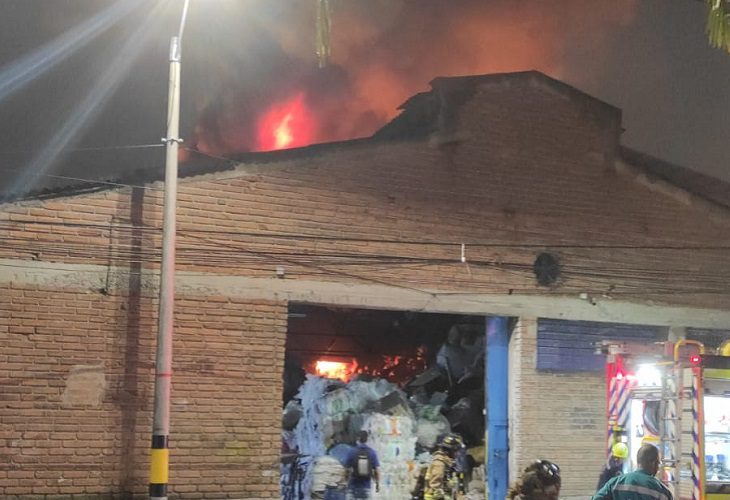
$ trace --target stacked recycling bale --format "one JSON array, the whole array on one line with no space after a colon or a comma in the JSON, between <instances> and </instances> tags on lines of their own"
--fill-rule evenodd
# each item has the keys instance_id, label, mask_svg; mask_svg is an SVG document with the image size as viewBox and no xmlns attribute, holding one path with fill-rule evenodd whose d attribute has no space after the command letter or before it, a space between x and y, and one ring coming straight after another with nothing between
<instances>
[{"instance_id":1,"label":"stacked recycling bale","mask_svg":"<svg viewBox=\"0 0 730 500\"><path fill-rule=\"evenodd\" d=\"M304 467L305 475L302 481L302 489L305 493L306 500L311 498L310 493L312 489L315 458L326 454L322 424L323 411L325 402L322 396L326 393L327 389L331 384L330 380L307 374L306 382L301 386L297 397L301 402L302 414L294 430L294 442L299 454L303 455L300 459L300 464Z\"/></svg>"},{"instance_id":2,"label":"stacked recycling bale","mask_svg":"<svg viewBox=\"0 0 730 500\"><path fill-rule=\"evenodd\" d=\"M414 433L414 419L410 416L394 416L372 413L365 424L370 436L368 443L377 453L380 463L380 492L374 494L374 498L391 499L408 499L413 485L413 472L415 468L415 454L417 438Z\"/></svg>"},{"instance_id":3,"label":"stacked recycling bale","mask_svg":"<svg viewBox=\"0 0 730 500\"><path fill-rule=\"evenodd\" d=\"M411 459L415 451L414 420L405 398L394 384L382 379L370 381L353 381L346 385L340 382L308 375L297 396L301 402L301 416L294 431L295 440L299 453L306 456L301 461L306 467L303 489L309 499L321 493L321 488L335 486L334 482L321 478L333 478L337 474L320 471L324 464L331 468L331 462L314 459L327 454L327 450L337 443L354 443L358 432L367 428L371 419L380 437L386 436L385 415L371 412L381 409L377 403L395 392L397 397L391 397L388 411L400 414L397 421L387 421L398 429L396 436L410 439L410 441L398 441L399 445L389 446L381 443L382 452L376 448L382 463L381 452L387 457L401 455L405 452ZM381 471L381 477L394 484L402 484L400 468L392 474L388 470ZM395 500L409 496L383 496ZM318 475L316 482L314 477L315 471Z\"/></svg>"},{"instance_id":4,"label":"stacked recycling bale","mask_svg":"<svg viewBox=\"0 0 730 500\"><path fill-rule=\"evenodd\" d=\"M319 456L313 461L311 471L312 484L309 489L312 498L325 498L333 494L327 495L327 491L343 491L346 485L346 470L337 458L330 456Z\"/></svg>"}]
</instances>

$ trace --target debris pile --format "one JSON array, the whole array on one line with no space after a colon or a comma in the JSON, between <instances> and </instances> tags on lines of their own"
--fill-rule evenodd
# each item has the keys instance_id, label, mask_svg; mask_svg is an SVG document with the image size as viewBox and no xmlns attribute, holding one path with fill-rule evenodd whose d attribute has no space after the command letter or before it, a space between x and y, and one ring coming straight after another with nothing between
<instances>
[{"instance_id":1,"label":"debris pile","mask_svg":"<svg viewBox=\"0 0 730 500\"><path fill-rule=\"evenodd\" d=\"M479 446L484 444L484 427L483 344L478 338L466 348L457 332L449 331L449 341L440 349L435 364L401 387L381 378L359 375L349 382L307 374L295 397L286 405L282 419L284 456L297 458L282 465L282 498L345 499L347 480L346 462L361 430L368 430L368 444L377 453L380 463L380 492L373 491L373 499L410 499L419 472L431 459L431 453L438 440L448 433L458 432L469 446ZM476 461L472 456L467 477ZM483 485L483 469L480 478Z\"/></svg>"}]
</instances>

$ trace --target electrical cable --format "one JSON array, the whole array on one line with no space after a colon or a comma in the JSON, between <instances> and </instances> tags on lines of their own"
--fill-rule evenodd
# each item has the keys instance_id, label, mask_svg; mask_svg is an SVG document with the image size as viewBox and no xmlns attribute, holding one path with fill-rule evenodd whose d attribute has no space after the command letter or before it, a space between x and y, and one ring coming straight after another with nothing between
<instances>
[{"instance_id":1,"label":"electrical cable","mask_svg":"<svg viewBox=\"0 0 730 500\"><path fill-rule=\"evenodd\" d=\"M63 150L69 152L87 152L108 151L131 150L164 148L166 146L161 143L155 143L151 144L122 145L112 146L83 147L79 147Z\"/></svg>"},{"instance_id":2,"label":"electrical cable","mask_svg":"<svg viewBox=\"0 0 730 500\"><path fill-rule=\"evenodd\" d=\"M320 266L308 265L304 267L310 267L317 270L328 273L331 273L335 275L362 280L393 287L406 289L434 296L433 293L403 285L395 284L380 280L337 271L333 271ZM248 253L255 255L265 255L258 252L254 252L250 250L242 250ZM287 261L296 265L298 263L296 262ZM235 249L240 251L241 249L234 247ZM288 260L281 259L285 262Z\"/></svg>"},{"instance_id":3,"label":"electrical cable","mask_svg":"<svg viewBox=\"0 0 730 500\"><path fill-rule=\"evenodd\" d=\"M164 188L157 188L145 185L136 185L123 183L112 181L108 181L97 179L91 179L69 176L55 174L41 173L28 173L23 169L8 167L4 167L3 170L9 170L18 172L22 172L29 177L39 178L40 177L46 177L61 180L67 180L94 185L105 185L115 187L122 187L139 189L143 189L151 191L158 191L163 192Z\"/></svg>"},{"instance_id":4,"label":"electrical cable","mask_svg":"<svg viewBox=\"0 0 730 500\"><path fill-rule=\"evenodd\" d=\"M110 232L115 232L123 230L136 231L149 231L159 235L160 228L148 226L139 226L133 227L110 224L71 223L64 221L38 221L22 219L14 219L12 220L0 221L0 227L4 227L9 231L22 232L23 237L28 234L47 235L66 235L72 237L77 235L52 230L52 226L84 228L100 230L92 236L108 238ZM318 241L323 238L303 235L268 233L230 232L222 232L226 234L271 239L313 240ZM632 271L638 271L645 274L675 273L682 270L675 269L671 270L627 267L625 262L615 262L619 267L606 269L615 272L624 272L628 274ZM420 241L364 239L363 241L374 243L418 245ZM179 234L183 236L199 233L208 234L221 234L220 232L203 230L190 230L180 229ZM324 237L324 239L334 243L349 242L351 238L344 237L340 239L332 237ZM586 269L595 269L596 258L587 258L585 264ZM395 257L403 257L398 255L366 254L361 252L353 255ZM575 260L571 263L573 268L580 268L583 264ZM246 241L248 245L268 245L267 243ZM48 227L48 229L34 229L28 226ZM455 246L458 244L444 242L443 246ZM521 244L513 244L512 248L523 248ZM605 259L600 259L601 264L611 262ZM683 262L684 256L677 256L682 258L677 262ZM469 262L479 262L479 259L473 259ZM228 240L229 244L239 240ZM698 270L692 270L693 274L698 274ZM711 274L716 275L716 270ZM645 250L646 248L635 248ZM426 242L427 245L433 242Z\"/></svg>"},{"instance_id":5,"label":"electrical cable","mask_svg":"<svg viewBox=\"0 0 730 500\"><path fill-rule=\"evenodd\" d=\"M182 263L189 261L192 266L199 260L207 265L259 264L265 259L284 262L313 270L325 275L336 275L393 286L397 286L388 281L325 267L336 266L362 267L365 272L373 272L377 269L392 271L394 266L416 266L421 269L428 267L460 264L455 258L384 254L350 253L330 251L271 251L257 250L251 246L271 246L261 241L257 243L231 241L223 242L202 238L198 234L276 240L327 242L335 246L346 243L376 243L381 245L432 246L460 247L463 242L424 240L388 239L285 233L194 229L179 229L179 235L205 240L206 246L179 246ZM561 249L564 253L577 252L578 259L563 267L563 279L568 282L575 281L585 290L585 284L604 290L596 293L637 295L694 293L727 294L728 276L714 271L699 272L693 269L653 269L627 266L619 257L582 255L578 250L610 249L632 251L720 251L730 248L725 245L700 246L688 245L615 245L598 244L584 245L559 244L471 242L468 247L527 249ZM145 225L112 223L107 225L64 221L42 221L15 218L0 223L11 229L23 223L22 232L43 236L64 237L54 227L74 227L100 230L96 237L111 238L113 233L136 231L159 234L160 228ZM20 237L1 237L0 241L11 244L4 247L32 253L40 251L44 255L73 255L79 258L99 259L84 243L31 240L26 246L18 246L25 239ZM514 263L472 259L467 264L476 268L488 267L532 281L532 265L528 263ZM144 264L160 258L157 249L141 251L133 245L124 248L117 243L109 259ZM515 283L497 283L491 280L485 287L503 286L515 291ZM247 259L219 248L221 245L248 255ZM433 286L433 281L411 279L412 283ZM49 231L29 230L28 226L48 227ZM150 188L109 182L111 186ZM53 250L38 247L38 243L55 246ZM235 242L248 244L247 248L236 247ZM467 287L482 288L466 280ZM565 282L560 288L563 293L568 290ZM410 287L404 287L424 293L432 293ZM634 258L639 256L628 254L623 258ZM623 283L611 283L620 278ZM65 178L87 181L82 179L59 176ZM75 235L64 235L72 240ZM677 286L676 281L681 281L682 287ZM684 262L684 256L676 262Z\"/></svg>"},{"instance_id":6,"label":"electrical cable","mask_svg":"<svg viewBox=\"0 0 730 500\"><path fill-rule=\"evenodd\" d=\"M706 245L702 246L682 245L652 245L600 244L566 244L557 242L552 244L536 243L527 243L518 246L524 248L547 248L556 249L567 248L571 249L586 248L621 249L630 249L641 248L658 250L663 249L674 250L697 249L716 249L721 250L730 249L730 245ZM136 185L112 181L103 181L78 177L49 174L32 174L36 176L47 176L52 178L63 179L98 185L106 185L114 187L124 187L144 189L154 191L164 191L164 188L156 188L146 185ZM458 245L465 243L471 246L478 246L511 248L517 246L510 243L503 244L499 243L486 243L472 242L468 241L444 242L435 241L431 242L421 241L420 244L441 244ZM204 152L194 147L185 146L183 149L221 161L225 161L231 164L241 164L241 162L233 159ZM431 195L440 192L451 195L466 195L465 191L447 191L430 189L422 191ZM164 145L151 144L143 145L116 146L118 148L127 148L160 147ZM179 189L179 193L185 193L185 186L181 185ZM416 188L404 184L402 187L411 190ZM487 199L482 195L474 195L480 198ZM10 170L21 171L19 168ZM601 236L606 237L602 232ZM352 241L357 240L353 237Z\"/></svg>"},{"instance_id":7,"label":"electrical cable","mask_svg":"<svg viewBox=\"0 0 730 500\"><path fill-rule=\"evenodd\" d=\"M563 267L566 277L592 278L600 280L620 278L642 282L656 278L671 277L675 279L681 277L684 283L704 285L713 283L724 287L728 277L716 272L711 274L700 274L693 270L686 270L686 275L680 270L675 269L671 271L643 269L636 272L626 271L620 268L614 269L603 267L597 268L595 260L589 267L583 268L571 265ZM272 258L285 257L303 259L317 259L321 262L328 259L330 263L342 265L368 265L372 263L397 265L404 263L417 263L435 265L456 263L454 258L432 257L404 255L351 253L335 252L277 251L273 252L263 249L258 251ZM219 243L209 239L205 247L190 247L180 246L181 258L186 257L192 259L199 257L210 262L212 254L220 254L226 257L226 252L216 248ZM503 270L517 270L522 276L531 270L531 264L488 261L474 259L469 264L497 267ZM57 241L46 242L53 245L56 255L61 251L78 253L86 248L86 244L70 242L60 246ZM125 257L125 248L117 244L114 252L117 259ZM37 247L39 241L33 241L35 248L21 247L22 250L31 252L37 250L48 253L48 249ZM0 237L0 241L4 241L18 244L19 238ZM229 241L226 245L239 251L245 251L248 249L235 246ZM148 253L140 256L156 259L160 253ZM106 225L105 232L110 229Z\"/></svg>"},{"instance_id":8,"label":"electrical cable","mask_svg":"<svg viewBox=\"0 0 730 500\"><path fill-rule=\"evenodd\" d=\"M212 229L185 229L183 224L179 224L178 233L196 233L220 235L263 238L342 242L415 245L432 246L452 246L459 247L463 244L468 247L487 248L508 248L541 249L549 250L554 249L602 249L625 250L680 251L693 250L716 251L730 250L730 245L638 245L582 244L550 243L502 243L475 241L417 240L395 239L382 239L326 235L318 235L253 231L236 231ZM10 220L0 220L0 224L29 224L45 226L53 226L110 229L109 225L89 223L79 223L64 221L44 221L14 217ZM116 230L138 230L158 232L162 231L161 227L129 224L121 225L115 224L111 227ZM108 183L125 187L144 188L136 185ZM159 191L163 189L153 189Z\"/></svg>"}]
</instances>

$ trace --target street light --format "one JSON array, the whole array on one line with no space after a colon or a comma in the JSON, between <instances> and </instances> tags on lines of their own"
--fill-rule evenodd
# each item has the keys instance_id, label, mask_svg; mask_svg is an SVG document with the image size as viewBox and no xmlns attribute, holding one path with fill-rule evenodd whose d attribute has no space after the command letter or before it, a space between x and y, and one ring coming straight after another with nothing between
<instances>
[{"instance_id":1,"label":"street light","mask_svg":"<svg viewBox=\"0 0 730 500\"><path fill-rule=\"evenodd\" d=\"M169 61L170 65L168 95L167 134L163 141L166 145L166 162L164 188L162 256L161 262L158 319L153 430L151 443L150 466L149 495L152 500L166 500L169 471L169 451L168 447L169 435L171 382L172 372L172 348L175 272L176 202L178 167L178 148L181 141L179 137L181 44L190 0L184 0L178 35L171 38Z\"/></svg>"}]
</instances>

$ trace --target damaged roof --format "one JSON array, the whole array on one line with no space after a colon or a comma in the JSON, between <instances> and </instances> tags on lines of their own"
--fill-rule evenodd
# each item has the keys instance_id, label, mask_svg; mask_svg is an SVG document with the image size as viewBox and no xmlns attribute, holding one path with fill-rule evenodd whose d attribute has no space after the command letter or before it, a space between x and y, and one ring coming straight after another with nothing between
<instances>
[{"instance_id":1,"label":"damaged roof","mask_svg":"<svg viewBox=\"0 0 730 500\"><path fill-rule=\"evenodd\" d=\"M541 72L534 71L445 77L437 77L430 82L431 91L416 94L397 108L403 112L385 125L372 136L376 139L392 139L425 137L438 129L441 113L444 108L455 110L459 108L472 98L482 85L498 85L509 86L518 83L523 87L527 86L548 88L553 92L580 103L584 106L615 114L619 120L621 110L559 80L550 77Z\"/></svg>"},{"instance_id":2,"label":"damaged roof","mask_svg":"<svg viewBox=\"0 0 730 500\"><path fill-rule=\"evenodd\" d=\"M241 164L265 164L275 162L303 160L331 152L354 148L366 148L376 143L390 141L423 139L439 129L443 109L458 109L472 97L481 85L490 84L510 85L516 83L545 87L583 105L621 114L620 110L569 85L537 71L436 78L430 82L432 90L414 95L400 106L401 113L371 136L366 138L318 144L293 149L239 154L226 158L216 158L192 152L189 160L180 165L180 177L185 178L230 170ZM164 180L164 148L157 148L151 153L135 158L133 153L125 163L139 166L134 169L116 171L110 174L73 174L73 162L69 162L71 173L65 171L33 177L36 181L32 190L25 193L9 193L9 182L0 186L0 202L53 198L105 190L120 186L139 185ZM660 179L688 192L730 210L730 183L687 168L678 166L626 147L621 147L619 153L620 159L644 172L651 179Z\"/></svg>"}]
</instances>

